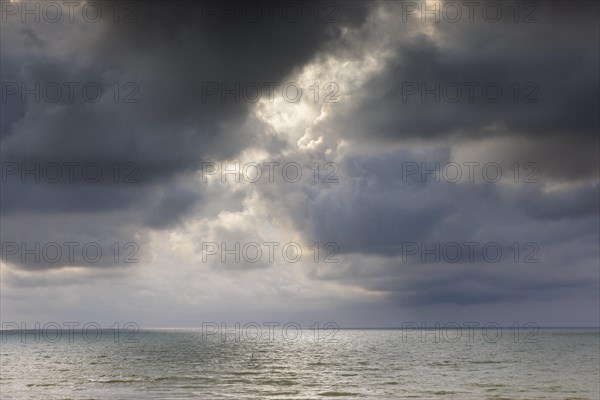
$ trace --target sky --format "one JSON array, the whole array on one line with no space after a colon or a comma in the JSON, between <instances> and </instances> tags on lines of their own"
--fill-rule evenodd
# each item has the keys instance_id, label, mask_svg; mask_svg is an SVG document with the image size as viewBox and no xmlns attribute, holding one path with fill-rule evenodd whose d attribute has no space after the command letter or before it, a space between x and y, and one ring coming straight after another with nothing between
<instances>
[{"instance_id":1,"label":"sky","mask_svg":"<svg viewBox=\"0 0 600 400\"><path fill-rule=\"evenodd\" d=\"M595 1L530 1L526 2L378 1L265 2L161 1L103 2L1 2L0 77L2 82L0 223L1 251L0 317L3 323L94 322L105 324L133 322L142 327L197 327L206 322L296 322L303 325L332 322L341 327L398 327L405 323L496 323L502 325L534 323L540 326L596 326L600 325L599 172L599 5Z\"/></svg>"}]
</instances>

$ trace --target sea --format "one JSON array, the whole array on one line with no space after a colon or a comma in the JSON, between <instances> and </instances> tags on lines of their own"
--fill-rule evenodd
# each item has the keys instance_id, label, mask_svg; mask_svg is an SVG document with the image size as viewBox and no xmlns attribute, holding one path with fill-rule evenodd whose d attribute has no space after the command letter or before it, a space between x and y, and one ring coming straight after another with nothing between
<instances>
[{"instance_id":1,"label":"sea","mask_svg":"<svg viewBox=\"0 0 600 400\"><path fill-rule=\"evenodd\" d=\"M5 399L330 399L600 399L600 333L599 328L523 330L497 327L458 329L347 329L320 331L287 326L285 331L268 327L268 334L232 329L220 333L215 329L134 329L127 332L116 330L87 330L3 331L0 346L0 398Z\"/></svg>"}]
</instances>

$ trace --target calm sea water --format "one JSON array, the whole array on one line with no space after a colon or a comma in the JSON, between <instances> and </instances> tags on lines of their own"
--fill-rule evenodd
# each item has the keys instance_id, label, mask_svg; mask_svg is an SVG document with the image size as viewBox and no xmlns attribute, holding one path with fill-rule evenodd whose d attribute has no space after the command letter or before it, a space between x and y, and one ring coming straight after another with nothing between
<instances>
[{"instance_id":1,"label":"calm sea water","mask_svg":"<svg viewBox=\"0 0 600 400\"><path fill-rule=\"evenodd\" d=\"M514 332L505 330L498 340L490 333L486 339L480 331L445 331L441 337L430 330L424 334L399 330L341 330L333 337L316 338L312 333L295 340L285 340L275 335L256 341L248 336L237 342L233 336L206 338L201 330L151 330L137 332L132 338L138 343L125 343L124 338L105 333L100 339L87 341L76 331L72 343L65 333L55 344L44 339L37 342L31 333L24 344L19 335L4 336L1 346L1 399L8 399L291 399L326 398L425 399L600 399L600 334L598 329L542 329L533 337L515 337Z\"/></svg>"}]
</instances>

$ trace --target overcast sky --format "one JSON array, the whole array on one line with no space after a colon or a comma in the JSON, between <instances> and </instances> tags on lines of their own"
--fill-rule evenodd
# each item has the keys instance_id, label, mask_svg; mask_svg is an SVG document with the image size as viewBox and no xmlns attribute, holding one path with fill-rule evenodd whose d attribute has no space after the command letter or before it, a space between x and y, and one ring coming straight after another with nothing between
<instances>
[{"instance_id":1,"label":"overcast sky","mask_svg":"<svg viewBox=\"0 0 600 400\"><path fill-rule=\"evenodd\" d=\"M392 327L407 322L536 323L541 326L598 326L600 315L599 190L599 5L593 1L481 2L475 5L458 2L344 1L257 3L185 2L123 2L83 1L74 7L62 2L2 2L0 75L2 83L1 140L1 313L3 322L94 321L104 324L132 321L144 327L194 327L208 321L336 322L339 326Z\"/></svg>"}]
</instances>

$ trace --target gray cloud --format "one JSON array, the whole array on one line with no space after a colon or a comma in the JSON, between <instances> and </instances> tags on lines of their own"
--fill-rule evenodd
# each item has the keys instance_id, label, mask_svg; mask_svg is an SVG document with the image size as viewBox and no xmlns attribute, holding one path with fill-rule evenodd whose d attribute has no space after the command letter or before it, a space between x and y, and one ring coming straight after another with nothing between
<instances>
[{"instance_id":1,"label":"gray cloud","mask_svg":"<svg viewBox=\"0 0 600 400\"><path fill-rule=\"evenodd\" d=\"M538 23L514 23L508 13L496 24L478 18L472 23L402 21L402 2L338 2L337 22L263 20L259 23L203 18L204 2L142 2L138 24L2 24L2 82L98 82L105 92L100 102L22 102L14 97L2 104L2 166L94 161L102 167L103 177L93 184L77 175L75 182L21 182L18 173L3 180L0 194L3 243L97 242L106 250L102 261L90 264L79 254L74 263L10 259L2 294L13 312L40 315L36 300L68 286L70 292L50 307L55 314L63 307L77 315L136 312L148 325L191 324L197 314L235 316L236 311L283 317L337 316L348 324L394 325L398 317L461 318L494 316L511 321L513 316L561 323L598 322L599 196L598 173L598 44L597 2L539 2ZM248 102L221 101L217 94L203 101L203 82L231 85L318 78L321 82L333 76L340 81L339 104L305 103L263 106ZM258 242L298 240L304 246L336 242L338 263L257 263L253 265L199 262L202 242ZM311 169L296 183L262 180L257 184L200 181L201 163L237 160L296 162L305 167L332 162L338 167L335 183L313 182ZM402 98L406 82L432 84L454 82L500 83L504 96L496 103L476 99L459 101L421 102L419 93ZM434 262L414 254L405 262L403 243L427 244L471 241L499 243L505 258L493 264L479 252L471 262ZM407 176L401 170L408 163L432 165L469 162L497 162L504 174L498 183L487 182L478 171L476 183L423 180L418 173ZM88 298L80 305L68 305L90 293L98 297L116 285L123 290L124 308ZM114 83L119 81L120 99L139 86L138 103L113 102ZM123 262L129 241L139 245L136 264ZM539 85L538 102L524 103L529 81ZM536 263L524 263L527 242L537 244ZM526 163L534 163L536 182L524 182ZM117 262L109 248L116 241L122 248ZM549 304L560 305L561 315L555 317L547 308ZM303 14L310 16L315 3L302 3ZM519 262L512 262L514 242L519 242ZM519 82L519 102L514 101L513 83ZM513 182L513 167L518 161L519 181Z\"/></svg>"},{"instance_id":2,"label":"gray cloud","mask_svg":"<svg viewBox=\"0 0 600 400\"><path fill-rule=\"evenodd\" d=\"M463 138L470 141L495 137L514 137L515 145L505 151L523 153L522 139L530 139L528 158L546 166L545 172L560 176L587 175L596 170L599 120L597 111L600 105L598 83L599 52L593 41L578 38L598 37L598 3L581 1L576 3L556 2L539 2L538 23L517 24L507 17L496 23L485 22L478 12L473 23L465 18L457 23L422 23L415 16L407 17L413 25L431 27L436 34L416 33L399 36L392 48L393 55L381 73L375 74L362 90L356 92L353 101L341 104L336 115L320 127L325 132L330 132L334 126L344 138L366 142L377 140L389 142L411 139L430 140ZM385 4L386 12L395 13L400 21L403 6L401 2ZM488 96L482 90L490 83L501 88L502 94L495 103L495 86L490 86ZM571 151L556 153L567 144ZM519 89L519 98L515 101L516 83ZM474 85L472 101L468 85ZM436 103L435 87L440 84Z\"/></svg>"},{"instance_id":3,"label":"gray cloud","mask_svg":"<svg viewBox=\"0 0 600 400\"><path fill-rule=\"evenodd\" d=\"M93 185L80 177L70 184L52 183L21 182L17 174L4 181L1 197L3 219L20 218L21 212L34 214L76 212L84 226L91 224L98 213L107 213L107 222L116 232L121 224L162 228L172 226L193 210L202 197L202 188L195 187L189 179L203 161L232 156L260 140L264 127L248 119L248 113L253 104L247 101L222 103L217 95L203 100L203 82L217 82L231 88L234 84L277 82L316 54L325 43L336 38L343 27L362 24L369 7L362 3L343 5L338 9L335 24L310 19L308 5L301 6L306 16L298 23L289 23L279 17L273 22L266 17L257 22L237 23L215 17L203 22L202 14L210 2L140 2L139 23L117 24L106 18L94 25L81 20L70 24L66 18L58 24L21 24L19 20L11 20L3 26L3 58L2 81L34 88L36 83L56 82L66 91L63 82L77 82L75 101L69 101L66 93L55 103L34 100L31 94L24 103L18 95L9 96L2 108L2 161L27 168L50 163L93 162L101 165L103 177ZM135 165L135 183L115 184L113 167L122 168L131 163ZM89 82L100 85L104 93L99 102L85 101L79 90ZM3 231L5 240L23 240L16 231ZM125 210L127 218L110 219L110 213ZM230 2L230 6L240 7L243 3ZM120 94L118 103L113 98L116 91ZM110 9L107 3L98 3L106 10ZM140 102L127 103L129 98Z\"/></svg>"}]
</instances>

